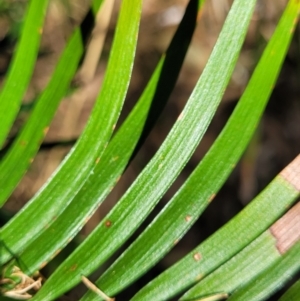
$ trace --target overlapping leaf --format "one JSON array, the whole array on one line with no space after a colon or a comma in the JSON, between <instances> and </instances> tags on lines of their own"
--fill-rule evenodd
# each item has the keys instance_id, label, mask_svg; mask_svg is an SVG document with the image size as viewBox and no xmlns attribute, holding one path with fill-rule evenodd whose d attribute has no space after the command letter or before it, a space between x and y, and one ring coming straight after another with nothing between
<instances>
[{"instance_id":1,"label":"overlapping leaf","mask_svg":"<svg viewBox=\"0 0 300 301\"><path fill-rule=\"evenodd\" d=\"M127 192L104 220L77 250L55 271L35 297L35 300L42 300L46 296L51 299L62 293L80 281L82 275L87 275L103 262L130 236L151 210L176 177L187 161L203 135L210 121L223 94L232 72L244 38L255 2L250 0L246 5L243 1L237 0L234 4L217 43L206 67L191 96L185 108L165 141L157 153ZM49 292L55 292L50 297ZM221 67L222 73L218 72Z\"/></svg>"},{"instance_id":2,"label":"overlapping leaf","mask_svg":"<svg viewBox=\"0 0 300 301\"><path fill-rule=\"evenodd\" d=\"M133 61L135 53L140 15L140 0L123 2L107 70L99 96L86 128L78 141L56 172L48 182L24 208L7 224L2 228L0 233L3 240L10 250L15 254L19 252L30 242L34 240L36 235L45 227L52 223L57 217L67 206L81 188L87 178L87 175L93 170L105 148L110 138L120 112L126 93L130 79ZM1 258L1 262L5 262L12 256L9 252L5 251Z\"/></svg>"},{"instance_id":3,"label":"overlapping leaf","mask_svg":"<svg viewBox=\"0 0 300 301\"><path fill-rule=\"evenodd\" d=\"M259 288L253 289L252 296L257 299L261 299L262 290L261 281L256 280L267 274L268 282L267 288L270 284L273 289L279 289L284 282L282 275L285 273L269 272L283 260L287 261L286 256L291 256L290 249L294 247L300 237L299 233L300 227L299 217L300 207L300 203L298 203L290 210L278 221L240 252L211 274L188 291L180 300L192 300L196 299L203 300L208 296L214 296L221 292L225 292L228 296L235 295L235 290L245 290L245 287L255 286L253 283L256 282L260 283ZM285 265L285 272L291 275L300 268L300 263L298 267L294 265ZM270 294L270 287L263 292L266 297ZM295 255L295 251L293 251L294 262L300 261ZM277 278L282 282L279 286ZM299 246L295 246L299 251ZM265 271L269 271L268 275ZM245 300L243 297L241 300ZM252 283L252 285L247 284Z\"/></svg>"},{"instance_id":4,"label":"overlapping leaf","mask_svg":"<svg viewBox=\"0 0 300 301\"><path fill-rule=\"evenodd\" d=\"M291 40L291 30L295 25L295 19L297 15L297 7L292 0L263 55L245 91L229 121L217 140L194 172L179 191L147 229L104 274L97 282L98 286L110 295L114 294L131 283L164 256L184 234L197 219L200 214L208 205L228 176L242 154L254 131L270 95L280 69ZM88 295L91 299L91 291Z\"/></svg>"},{"instance_id":5,"label":"overlapping leaf","mask_svg":"<svg viewBox=\"0 0 300 301\"><path fill-rule=\"evenodd\" d=\"M79 32L77 29L62 55L50 82L47 87L39 98L24 128L14 142L5 156L0 163L0 202L1 206L5 202L16 186L32 161L47 130L47 128L52 119L60 101L65 94L73 77L83 50Z\"/></svg>"},{"instance_id":6,"label":"overlapping leaf","mask_svg":"<svg viewBox=\"0 0 300 301\"><path fill-rule=\"evenodd\" d=\"M127 76L121 77L121 72L117 75L122 79L122 93L118 94L119 82L115 86L114 94L109 92L109 85L116 77L112 75L112 66L119 67L119 62L129 57L133 58L134 46L127 53L113 58L106 79L106 96L99 96L98 103L83 137L62 168L41 192L20 215L4 228L1 234L9 248L14 252L21 254L21 258L29 265L30 272L39 267L42 261L46 261L80 230L85 220L95 209L107 194L125 168L142 129L163 65L167 62L162 59L140 101L128 120L111 142L107 151L103 151L109 139L128 86L132 61L126 64ZM131 234L154 206L175 178L186 162L204 133L229 79L253 5L240 3L239 28L227 26L227 35L223 32L224 49L216 47L214 55L220 59L211 59L188 104L162 148L115 208L79 249L61 266L47 282L35 300L52 300L78 282L82 275L87 275L108 258ZM291 36L292 20L295 25L300 3L295 0L291 0L277 37L283 44L269 43L269 59L263 59L260 68L275 71L274 76L260 71L253 78L230 121L211 150L187 182L161 214L150 226L143 236L106 272L97 284L109 294L117 292L127 285L151 266L169 250L174 242L181 238L208 204L227 177L249 140L269 95ZM250 249L255 245L264 249L268 244L254 244L262 237L274 250L274 240L262 236L256 239L299 195L299 188L291 177L296 172L299 176L299 157L244 211L180 262L136 295L132 300L166 300L194 283L227 261L221 268L226 267L238 257L240 267L251 261L257 249ZM282 274L284 282L289 274L298 270L299 242L286 254L253 280L245 284L250 278L244 279L241 288L234 292L230 300L253 300L259 292L268 296L279 284L277 275ZM231 40L226 46L224 40L233 34L232 29L239 31L238 41ZM118 97L118 104L114 107L104 101L107 96ZM236 289L231 282L231 289L225 288L225 293L214 294L215 300ZM28 229L22 229L19 223L27 221L36 212ZM72 168L80 159L85 160L90 156L87 167L83 163L76 169ZM208 99L209 106L197 103L200 94ZM39 256L34 257L31 251L36 245L41 246ZM103 140L93 137L93 129L104 135ZM6 249L1 261L7 261L11 256ZM218 75L217 65L226 68L225 77L223 71ZM197 120L198 109L204 109L203 117ZM105 105L106 113L100 114L100 103ZM262 283L257 290L252 284L258 280ZM83 300L94 300L94 295L88 294ZM102 117L103 121L98 128L96 118ZM92 149L87 155L82 152L91 145ZM197 187L196 191L186 193L185 189ZM81 176L72 177L69 173L77 171ZM105 119L111 108L115 115ZM93 9L101 4L103 0L96 0ZM32 145L32 155L36 150L38 142ZM262 98L258 106L252 98ZM259 221L252 218L253 213L263 220ZM135 135L131 138L134 127L139 127ZM276 195L277 201L271 203L270 198ZM121 44L114 51L122 53ZM94 169L94 163L99 161L101 153L101 162ZM183 152L183 147L191 147L188 152ZM230 147L234 144L238 145L233 152ZM192 199L197 199L200 203L191 203ZM50 210L43 221L45 210ZM43 201L47 206L40 210ZM270 263L265 261L262 270ZM52 199L51 188L56 194ZM248 125L239 127L242 121ZM121 152L122 144L127 147ZM225 61L219 58L225 54ZM181 204L182 198L188 202ZM108 168L114 168L110 174ZM91 169L91 176L86 180ZM242 17L244 12L248 18ZM246 135L240 135L244 130ZM66 183L60 184L66 178ZM107 122L109 127L104 129Z\"/></svg>"},{"instance_id":7,"label":"overlapping leaf","mask_svg":"<svg viewBox=\"0 0 300 301\"><path fill-rule=\"evenodd\" d=\"M299 182L300 176L300 154L296 159L287 166L248 206L225 225L173 266L164 272L148 284L133 297L132 300L167 300L172 297L195 284L232 257L249 244L276 221L299 196L300 192Z\"/></svg>"},{"instance_id":8,"label":"overlapping leaf","mask_svg":"<svg viewBox=\"0 0 300 301\"><path fill-rule=\"evenodd\" d=\"M192 0L189 5L182 22L165 56L161 59L150 81L137 105L109 144L100 161L95 168L92 175L91 175L75 198L58 218L43 232L38 235L35 239L18 257L29 269L29 273L38 269L56 254L82 227L87 219L100 204L116 183L126 166L138 141L149 112L151 106L163 97L168 97L172 90L181 67L186 52L193 33L196 21L198 4L196 0ZM38 251L32 252L36 244L40 246ZM168 89L165 88L166 81L168 81ZM175 65L173 62L175 56L177 60ZM160 106L165 102L160 101ZM172 75L169 74L171 68ZM194 22L190 21L194 18Z\"/></svg>"},{"instance_id":9,"label":"overlapping leaf","mask_svg":"<svg viewBox=\"0 0 300 301\"><path fill-rule=\"evenodd\" d=\"M245 285L235 291L228 299L228 301L238 301L242 300L245 301L266 300L275 291L279 289L295 274L300 270L299 260L300 258L300 242L298 242L285 254L279 259L271 266L256 277L251 281ZM289 301L293 301L290 298Z\"/></svg>"}]
</instances>

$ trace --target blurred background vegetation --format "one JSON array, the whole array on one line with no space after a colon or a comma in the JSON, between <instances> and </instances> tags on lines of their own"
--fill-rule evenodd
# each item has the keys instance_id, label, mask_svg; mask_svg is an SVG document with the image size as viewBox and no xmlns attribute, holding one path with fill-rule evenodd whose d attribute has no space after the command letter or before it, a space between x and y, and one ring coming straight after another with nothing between
<instances>
[{"instance_id":1,"label":"blurred background vegetation","mask_svg":"<svg viewBox=\"0 0 300 301\"><path fill-rule=\"evenodd\" d=\"M282 71L257 132L244 156L212 204L179 244L150 273L158 273L180 258L221 226L239 211L272 180L274 176L300 152L300 104L299 100L300 78L300 33L298 25L293 42L284 64ZM226 0L207 0L176 87L171 96L168 104L152 132L116 187L76 239L80 240L89 233L126 190L159 147L184 106L211 52L232 1ZM116 22L120 0L116 1L113 16L111 21L102 56L94 79L83 87L84 98L75 93L63 99L53 122L37 156L30 169L4 207L2 214L4 219L14 214L31 198L52 173L70 149L82 130L91 110L103 77ZM251 24L243 49L229 86L221 104L205 136L191 159L179 177L166 194L156 210L160 209L181 185L204 155L224 125L243 91L259 57L274 29L287 1L283 0L259 0ZM73 27L81 23L83 30L87 34L91 15L88 13L90 0L51 0L43 32L40 52L32 79L23 101L22 109L10 135L11 142L27 117L33 102L46 85L57 60ZM186 7L188 0L144 0L143 13L135 65L128 95L120 121L122 122L137 100L161 55L165 51ZM27 0L0 0L0 85L3 81L19 34ZM69 296L70 300L76 300L76 291ZM147 275L139 281L147 281ZM141 286L138 281L134 286ZM5 153L5 146L1 153Z\"/></svg>"}]
</instances>

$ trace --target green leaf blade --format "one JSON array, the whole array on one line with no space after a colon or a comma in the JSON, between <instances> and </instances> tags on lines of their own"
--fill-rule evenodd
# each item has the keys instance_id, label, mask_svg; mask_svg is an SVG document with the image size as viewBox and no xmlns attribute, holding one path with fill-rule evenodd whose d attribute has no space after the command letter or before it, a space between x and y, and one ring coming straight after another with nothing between
<instances>
[{"instance_id":1,"label":"green leaf blade","mask_svg":"<svg viewBox=\"0 0 300 301\"><path fill-rule=\"evenodd\" d=\"M99 226L86 240L55 272L48 280L36 296L37 300L42 300L48 290L55 290L59 286L70 287L81 280L81 275L87 275L112 254L132 233L170 185L191 155L205 131L223 94L232 72L243 41L255 1L247 2L246 6L238 1L236 5L217 43L210 60L181 116L177 122L163 145L130 189ZM232 32L235 21L240 25L234 29L236 34L232 39L228 38ZM222 75L218 72L220 67L224 69ZM187 145L191 148L187 151ZM138 210L134 209L137 205Z\"/></svg>"},{"instance_id":2,"label":"green leaf blade","mask_svg":"<svg viewBox=\"0 0 300 301\"><path fill-rule=\"evenodd\" d=\"M101 159L84 185L69 205L55 221L46 229L30 244L26 248L18 258L29 268L28 272L31 273L39 269L44 265L79 232L89 218L102 202L109 193L118 180L127 165L141 132L142 128L136 126L144 123L159 76L163 61L162 59L148 87L142 97L140 103L136 106L127 122L120 129L109 144ZM41 246L38 251L33 254L32 250L36 244ZM140 130L130 131L136 128Z\"/></svg>"},{"instance_id":3,"label":"green leaf blade","mask_svg":"<svg viewBox=\"0 0 300 301\"><path fill-rule=\"evenodd\" d=\"M3 240L13 253L18 254L27 245L34 240L36 235L45 227L52 223L68 205L78 192L86 180L89 173L93 170L105 148L111 136L125 98L131 76L132 66L134 60L140 16L140 0L130 1L124 1L122 13L120 15L106 74L103 82L102 89L97 99L97 101L84 132L58 169L48 182L22 210L8 223L1 230L1 236ZM5 262L12 256L9 252L5 252L1 257L1 262ZM28 226L26 229L22 226L25 224Z\"/></svg>"},{"instance_id":4,"label":"green leaf blade","mask_svg":"<svg viewBox=\"0 0 300 301\"><path fill-rule=\"evenodd\" d=\"M73 238L115 185L126 166L138 141L142 131L144 136L149 131L150 125L160 115L156 113L162 110L162 107L169 96L175 83L182 65L191 38L194 31L197 18L198 0L192 0L188 6L186 12L170 45L166 53L159 62L147 86L137 104L111 141L93 172L80 191L62 214L44 231L19 255L19 259L29 268L29 273L39 269ZM32 253L35 245L40 245L38 252ZM152 121L147 122L150 116ZM176 63L173 62L176 57ZM151 109L155 106L155 110Z\"/></svg>"},{"instance_id":5,"label":"green leaf blade","mask_svg":"<svg viewBox=\"0 0 300 301\"><path fill-rule=\"evenodd\" d=\"M265 300L276 291L282 287L288 280L300 270L299 259L300 261L300 242L298 242L285 254L280 258L272 265L261 273L251 281L242 287L238 289L229 297L228 301L239 301L241 300L246 301ZM289 301L293 301L290 298Z\"/></svg>"},{"instance_id":6,"label":"green leaf blade","mask_svg":"<svg viewBox=\"0 0 300 301\"><path fill-rule=\"evenodd\" d=\"M207 206L226 179L239 159L251 138L259 121L270 95L291 40L290 32L293 27L297 11L294 6L290 5L283 16L281 22L268 45L249 83L234 112L220 135L208 153L191 176L145 231L100 278L96 283L109 294L113 295L123 288L127 286L161 259L167 253L192 225Z\"/></svg>"},{"instance_id":7,"label":"green leaf blade","mask_svg":"<svg viewBox=\"0 0 300 301\"><path fill-rule=\"evenodd\" d=\"M179 300L193 300L195 299L200 300L205 298L206 296L215 295L220 292L225 292L229 295L236 289L244 283L248 282L259 273L274 263L281 256L275 245L276 241L268 231L262 234L249 245L236 255L232 257L232 258L185 293Z\"/></svg>"},{"instance_id":8,"label":"green leaf blade","mask_svg":"<svg viewBox=\"0 0 300 301\"><path fill-rule=\"evenodd\" d=\"M34 65L38 52L42 29L44 19L48 2L48 0L41 0L39 1L30 1L28 5L28 9L23 29L21 38L18 45L5 82L0 94L0 118L1 122L0 133L0 148L2 147L19 110L22 98L26 88L30 80L33 71Z\"/></svg>"},{"instance_id":9,"label":"green leaf blade","mask_svg":"<svg viewBox=\"0 0 300 301\"><path fill-rule=\"evenodd\" d=\"M79 31L76 31L71 39L64 52L48 85L45 90L39 98L27 122L22 131L5 156L0 163L0 180L1 184L0 191L0 204L3 205L23 176L36 153L42 140L46 134L47 128L53 117L61 99L65 94L73 77L83 50Z\"/></svg>"},{"instance_id":10,"label":"green leaf blade","mask_svg":"<svg viewBox=\"0 0 300 301\"><path fill-rule=\"evenodd\" d=\"M295 176L294 180L284 176L294 171L293 175L299 175L300 167L300 155L295 160L280 173L251 203L224 226L192 251L177 263L153 280L138 292L132 299L133 301L142 300L167 300L173 296L196 283L206 276L241 250L274 223L300 195L300 189L293 185L299 180L299 176Z\"/></svg>"},{"instance_id":11,"label":"green leaf blade","mask_svg":"<svg viewBox=\"0 0 300 301\"><path fill-rule=\"evenodd\" d=\"M256 297L261 294L262 289L253 289L253 283L257 282L261 284L257 279L262 277L259 275L268 275L267 278L271 278L274 276L272 273L266 274L272 267L283 259L285 255L299 240L300 236L294 233L299 233L300 225L298 215L300 211L300 204L299 202L294 206L282 217L277 221L267 230L237 254L203 280L197 284L185 294L180 300L186 300L203 299L208 295L214 295L218 292L226 292L227 295L234 295L236 290L247 291L244 287L248 287ZM264 292L266 296L271 292L267 289L268 293ZM279 289L273 283L273 288ZM287 266L286 269L292 271ZM269 284L273 282L268 280ZM241 300L245 300L243 297Z\"/></svg>"},{"instance_id":12,"label":"green leaf blade","mask_svg":"<svg viewBox=\"0 0 300 301\"><path fill-rule=\"evenodd\" d=\"M240 285L237 289L233 291L229 300L264 300L278 290L296 273L300 270L300 266L299 262L300 256L300 221L299 217L300 209L300 201L288 211L288 212L272 225L267 233L269 236L274 238L278 255L273 256L270 251L265 257L274 257L275 261L267 267L265 268L254 267L257 271L250 281L246 281L240 280ZM290 174L288 177L292 177ZM300 189L299 182L298 185Z\"/></svg>"}]
</instances>

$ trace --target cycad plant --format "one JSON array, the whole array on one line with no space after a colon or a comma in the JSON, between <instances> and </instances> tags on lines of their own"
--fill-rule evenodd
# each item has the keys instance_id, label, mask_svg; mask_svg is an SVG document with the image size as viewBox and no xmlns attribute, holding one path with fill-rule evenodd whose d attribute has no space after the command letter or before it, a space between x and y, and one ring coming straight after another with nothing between
<instances>
[{"instance_id":1,"label":"cycad plant","mask_svg":"<svg viewBox=\"0 0 300 301\"><path fill-rule=\"evenodd\" d=\"M1 228L1 264L2 268L1 289L3 298L30 299L44 301L56 300L82 281L87 287L87 292L80 300L110 300L144 274L169 252L193 225L218 192L243 154L255 131L274 86L297 24L300 5L299 0L289 0L279 22L258 63L244 92L221 133L191 175L145 229L94 283L87 278L111 258L125 243L145 220L178 176L196 149L211 121L226 89L235 66L256 4L255 0L234 0L208 62L183 110L166 138L154 156L113 208L83 242L78 245L47 279L42 279L39 273L78 233L116 184L154 124L173 89L201 11L204 1L190 0L183 18L168 48L162 57L137 103L118 130L114 132L130 81L137 43L142 0L123 0L120 5L118 21L104 79L91 115L81 136L50 179L26 205ZM266 300L300 270L300 205L296 203L300 190L300 157L298 156L247 206L231 220L183 258L141 288L130 300L225 300ZM28 119L11 145L7 146L0 163L0 203L4 204L22 178L35 156L62 97L69 93L70 83L76 72L84 47L79 29L75 28L58 62L49 84L36 101ZM2 148L6 143L8 134L20 109L22 98L31 77L39 47L39 42L48 0L30 0L28 4L26 16L15 52L0 95L0 141ZM112 5L112 0L96 0L90 3L96 22L108 17L100 11ZM279 300L300 300L299 282L296 282ZM98 37L94 30L92 42L97 64L100 47L94 39Z\"/></svg>"}]
</instances>

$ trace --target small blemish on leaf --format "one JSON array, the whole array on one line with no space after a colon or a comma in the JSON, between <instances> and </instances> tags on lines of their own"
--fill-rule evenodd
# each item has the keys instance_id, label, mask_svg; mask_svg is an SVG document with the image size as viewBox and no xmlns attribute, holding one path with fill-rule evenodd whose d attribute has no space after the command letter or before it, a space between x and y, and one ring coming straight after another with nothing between
<instances>
[{"instance_id":1,"label":"small blemish on leaf","mask_svg":"<svg viewBox=\"0 0 300 301\"><path fill-rule=\"evenodd\" d=\"M75 271L77 268L77 264L75 264L71 266L70 271Z\"/></svg>"},{"instance_id":2,"label":"small blemish on leaf","mask_svg":"<svg viewBox=\"0 0 300 301\"><path fill-rule=\"evenodd\" d=\"M185 218L186 223L187 222L190 222L192 218L190 215L187 215Z\"/></svg>"},{"instance_id":3,"label":"small blemish on leaf","mask_svg":"<svg viewBox=\"0 0 300 301\"><path fill-rule=\"evenodd\" d=\"M100 157L98 157L95 162L97 165L99 163L100 159Z\"/></svg>"},{"instance_id":4,"label":"small blemish on leaf","mask_svg":"<svg viewBox=\"0 0 300 301\"><path fill-rule=\"evenodd\" d=\"M195 261L200 261L201 257L201 254L198 252L194 254L193 257Z\"/></svg>"},{"instance_id":5,"label":"small blemish on leaf","mask_svg":"<svg viewBox=\"0 0 300 301\"><path fill-rule=\"evenodd\" d=\"M113 223L109 220L108 219L105 223L105 225L108 229L112 224Z\"/></svg>"},{"instance_id":6,"label":"small blemish on leaf","mask_svg":"<svg viewBox=\"0 0 300 301\"><path fill-rule=\"evenodd\" d=\"M43 131L44 135L46 135L49 129L49 127L46 127L46 129L45 127Z\"/></svg>"},{"instance_id":7,"label":"small blemish on leaf","mask_svg":"<svg viewBox=\"0 0 300 301\"><path fill-rule=\"evenodd\" d=\"M209 198L208 202L211 203L209 202L213 202L211 201L215 198L216 194L212 194Z\"/></svg>"}]
</instances>

